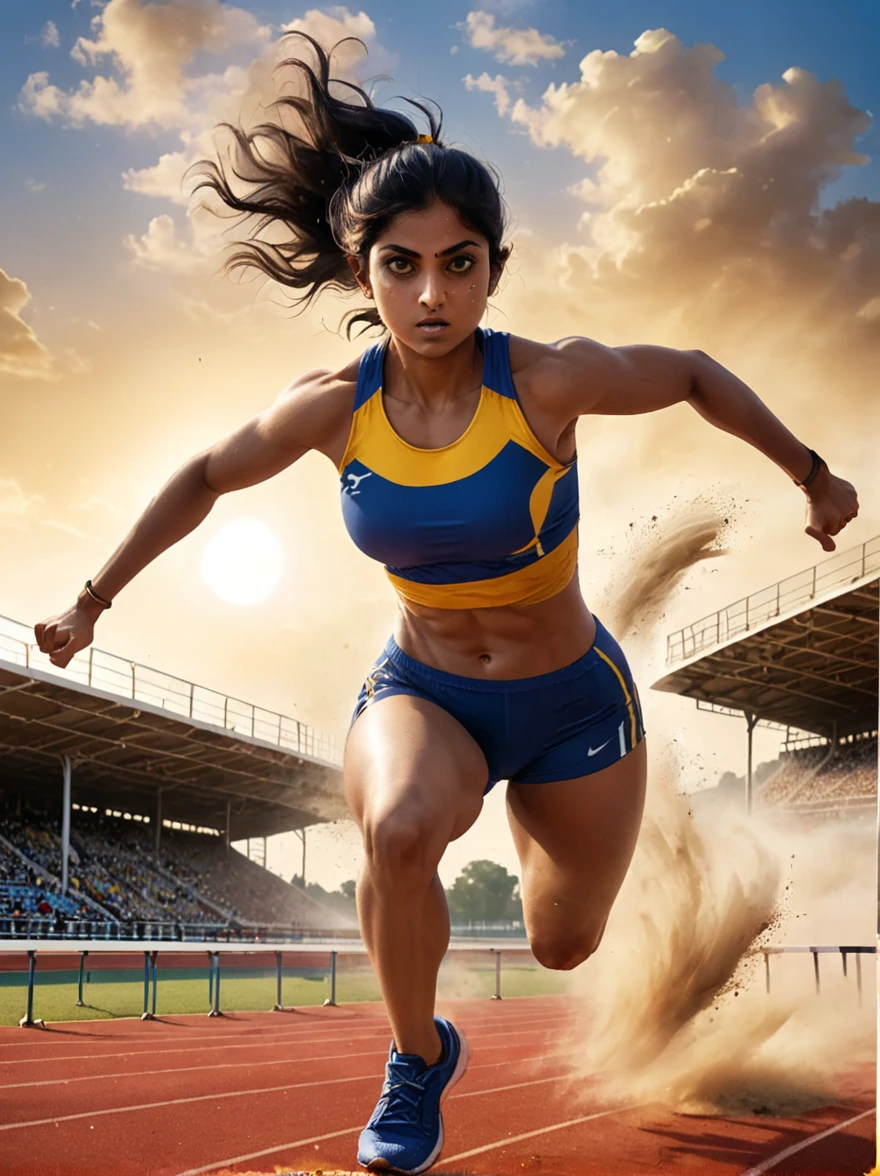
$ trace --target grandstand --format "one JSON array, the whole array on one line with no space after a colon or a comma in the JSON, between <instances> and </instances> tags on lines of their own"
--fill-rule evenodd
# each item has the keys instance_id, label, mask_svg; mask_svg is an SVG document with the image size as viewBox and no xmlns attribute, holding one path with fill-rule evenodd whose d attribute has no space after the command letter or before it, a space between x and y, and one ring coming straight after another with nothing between
<instances>
[{"instance_id":1,"label":"grandstand","mask_svg":"<svg viewBox=\"0 0 880 1176\"><path fill-rule=\"evenodd\" d=\"M829 819L872 815L877 808L878 722L878 633L880 618L880 536L857 548L840 552L817 565L736 602L669 636L667 644L667 671L653 687L695 699L699 708L745 718L747 733L746 797L749 811L754 803L803 817ZM753 789L752 733L757 724L769 725L784 733L779 769L757 789Z\"/></svg>"},{"instance_id":2,"label":"grandstand","mask_svg":"<svg viewBox=\"0 0 880 1176\"><path fill-rule=\"evenodd\" d=\"M264 868L266 836L295 830L304 842L307 827L345 814L338 753L332 739L294 720L96 649L83 650L62 671L37 650L30 628L0 617L0 937L193 938L217 937L286 938L309 929L333 929L350 922ZM262 843L262 865L233 850L232 841Z\"/></svg>"}]
</instances>

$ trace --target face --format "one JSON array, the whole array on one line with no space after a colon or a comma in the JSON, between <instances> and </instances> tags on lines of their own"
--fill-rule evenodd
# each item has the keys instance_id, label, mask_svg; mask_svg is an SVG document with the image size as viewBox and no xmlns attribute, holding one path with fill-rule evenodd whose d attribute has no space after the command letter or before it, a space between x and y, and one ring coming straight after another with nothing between
<instances>
[{"instance_id":1,"label":"face","mask_svg":"<svg viewBox=\"0 0 880 1176\"><path fill-rule=\"evenodd\" d=\"M400 214L375 241L370 251L367 271L363 274L356 258L349 259L364 295L374 300L385 325L395 337L411 349L426 356L444 356L473 332L482 318L489 295L495 291L501 270L490 267L489 243L483 235L465 226L454 209L438 200L426 209Z\"/></svg>"}]
</instances>

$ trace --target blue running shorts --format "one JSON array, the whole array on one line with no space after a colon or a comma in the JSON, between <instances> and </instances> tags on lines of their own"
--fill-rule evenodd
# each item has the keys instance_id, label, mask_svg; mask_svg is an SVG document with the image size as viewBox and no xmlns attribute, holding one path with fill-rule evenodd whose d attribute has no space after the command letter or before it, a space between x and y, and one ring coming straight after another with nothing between
<instances>
[{"instance_id":1,"label":"blue running shorts","mask_svg":"<svg viewBox=\"0 0 880 1176\"><path fill-rule=\"evenodd\" d=\"M427 666L403 652L392 637L366 679L358 697L352 722L373 702L399 693L423 698L441 707L458 721L475 740L486 758L489 774L485 794L501 779L527 785L578 778L605 768L632 751L645 734L637 689L622 649L597 617L596 641L581 658L559 670L525 679L487 680L455 675Z\"/></svg>"}]
</instances>

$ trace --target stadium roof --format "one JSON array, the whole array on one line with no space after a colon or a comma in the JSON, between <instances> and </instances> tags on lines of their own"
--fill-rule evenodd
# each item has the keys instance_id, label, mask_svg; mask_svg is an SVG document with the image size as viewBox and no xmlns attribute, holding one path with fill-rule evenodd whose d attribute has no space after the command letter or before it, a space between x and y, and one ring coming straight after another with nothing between
<instances>
[{"instance_id":1,"label":"stadium roof","mask_svg":"<svg viewBox=\"0 0 880 1176\"><path fill-rule=\"evenodd\" d=\"M32 642L32 629L0 617L0 786L26 784L31 793L61 804L63 756L71 758L73 802L154 816L160 789L162 818L225 830L228 816L231 841L297 829L345 815L338 756L332 739L297 721L92 648L76 656L64 671L52 666Z\"/></svg>"},{"instance_id":2,"label":"stadium roof","mask_svg":"<svg viewBox=\"0 0 880 1176\"><path fill-rule=\"evenodd\" d=\"M880 625L880 536L857 548L838 553L821 563L742 600L669 636L667 648L668 673L653 687L747 713L794 728L830 737L836 721L838 737L878 729L878 629Z\"/></svg>"}]
</instances>

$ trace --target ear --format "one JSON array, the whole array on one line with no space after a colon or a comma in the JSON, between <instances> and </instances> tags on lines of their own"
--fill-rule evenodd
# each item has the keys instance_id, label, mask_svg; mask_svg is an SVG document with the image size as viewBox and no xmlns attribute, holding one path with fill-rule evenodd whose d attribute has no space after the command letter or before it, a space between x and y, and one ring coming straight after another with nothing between
<instances>
[{"instance_id":1,"label":"ear","mask_svg":"<svg viewBox=\"0 0 880 1176\"><path fill-rule=\"evenodd\" d=\"M367 269L361 257L356 255L347 255L346 258L357 283L366 297L372 299L373 295L367 274Z\"/></svg>"}]
</instances>

